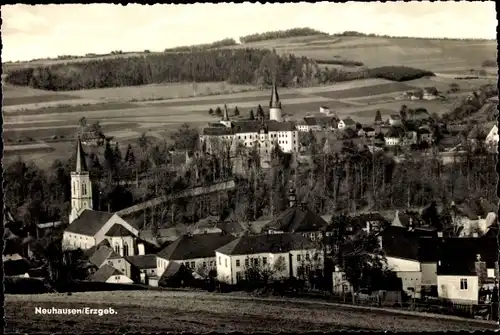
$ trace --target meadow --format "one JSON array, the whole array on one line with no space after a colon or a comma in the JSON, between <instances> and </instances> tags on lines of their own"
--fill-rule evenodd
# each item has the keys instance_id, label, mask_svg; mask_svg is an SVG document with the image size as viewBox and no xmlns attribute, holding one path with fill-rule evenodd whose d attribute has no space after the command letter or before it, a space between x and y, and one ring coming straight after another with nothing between
<instances>
[{"instance_id":1,"label":"meadow","mask_svg":"<svg viewBox=\"0 0 500 335\"><path fill-rule=\"evenodd\" d=\"M255 42L232 46L226 48L275 48L278 53L291 53L312 58L319 63L335 60L360 61L365 65L357 67L338 65L326 65L350 71L363 68L389 65L405 65L435 71L439 75L400 83L382 79L365 79L314 87L298 88L280 88L279 92L286 118L297 120L309 114L318 112L320 106L327 106L341 117L352 116L358 123L371 124L377 110L381 110L383 118L397 112L404 103L411 108L424 107L430 112L441 114L449 111L460 98L482 85L494 81L493 77L465 80L455 79L457 73L465 73L471 69L481 69L481 63L495 53L496 41L434 40L403 38L335 36L305 36ZM75 135L79 118L84 117L90 122L101 121L107 136L114 136L117 142L134 141L143 132L156 139L161 138L186 122L198 128L221 119L217 116L208 114L208 110L227 105L231 118L240 120L248 117L250 110L256 111L259 104L267 111L270 96L270 92L251 85L235 85L223 82L206 83L178 83L84 90L59 93L44 91L23 87L3 86L4 100L4 134L7 146L20 145L19 139L34 139L26 144L55 137L67 139ZM404 91L433 86L448 96L445 100L424 101L394 100ZM67 154L70 143L50 143L55 150L41 157L47 160ZM30 150L19 150L26 159L32 158L41 163L40 153L29 154ZM447 95L451 83L458 83L462 92ZM85 61L85 57L71 60L46 60L49 63ZM239 118L232 115L236 106L240 112ZM141 53L118 55L123 58ZM44 64L44 60L37 60L35 64Z\"/></svg>"},{"instance_id":2,"label":"meadow","mask_svg":"<svg viewBox=\"0 0 500 335\"><path fill-rule=\"evenodd\" d=\"M184 331L200 333L215 331L220 332L277 332L281 331L292 332L349 330L394 331L464 331L496 329L496 324L461 319L445 318L433 318L422 315L403 315L388 311L353 308L352 307L297 299L257 298L229 294L225 295L201 292L160 291L115 291L111 292L96 292L74 293L70 296L62 294L22 295L5 295L5 319L7 332L67 332L76 333L93 331L101 333L110 331L121 333L131 331L152 332L165 331L180 332ZM118 313L111 315L45 315L35 314L35 307L52 308L59 308L112 308Z\"/></svg>"}]
</instances>

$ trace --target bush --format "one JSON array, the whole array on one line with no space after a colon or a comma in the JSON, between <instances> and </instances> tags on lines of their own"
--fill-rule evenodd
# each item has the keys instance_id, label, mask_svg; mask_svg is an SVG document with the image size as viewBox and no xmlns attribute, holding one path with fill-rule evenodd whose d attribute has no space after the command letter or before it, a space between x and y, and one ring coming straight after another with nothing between
<instances>
[{"instance_id":1,"label":"bush","mask_svg":"<svg viewBox=\"0 0 500 335\"><path fill-rule=\"evenodd\" d=\"M482 63L482 67L497 67L497 61L495 60L484 60Z\"/></svg>"},{"instance_id":2,"label":"bush","mask_svg":"<svg viewBox=\"0 0 500 335\"><path fill-rule=\"evenodd\" d=\"M33 278L11 277L5 277L4 281L5 293L8 294L38 294L49 293L50 291L49 289L42 280Z\"/></svg>"},{"instance_id":3,"label":"bush","mask_svg":"<svg viewBox=\"0 0 500 335\"><path fill-rule=\"evenodd\" d=\"M412 80L417 79L428 76L436 76L433 72L425 70L414 68L402 66L385 66L367 70L369 78L381 78L385 79L399 82Z\"/></svg>"},{"instance_id":4,"label":"bush","mask_svg":"<svg viewBox=\"0 0 500 335\"><path fill-rule=\"evenodd\" d=\"M345 60L339 59L335 59L333 60L314 60L318 63L325 64L337 65L352 66L364 66L364 63L359 61Z\"/></svg>"}]
</instances>

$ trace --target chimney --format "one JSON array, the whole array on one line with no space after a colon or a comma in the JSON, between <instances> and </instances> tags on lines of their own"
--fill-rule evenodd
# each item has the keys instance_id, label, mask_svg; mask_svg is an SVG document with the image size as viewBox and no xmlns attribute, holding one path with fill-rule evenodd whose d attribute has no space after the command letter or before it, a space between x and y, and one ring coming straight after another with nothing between
<instances>
[{"instance_id":1,"label":"chimney","mask_svg":"<svg viewBox=\"0 0 500 335\"><path fill-rule=\"evenodd\" d=\"M139 243L141 244L138 244L138 255L145 255L145 248L143 243Z\"/></svg>"}]
</instances>

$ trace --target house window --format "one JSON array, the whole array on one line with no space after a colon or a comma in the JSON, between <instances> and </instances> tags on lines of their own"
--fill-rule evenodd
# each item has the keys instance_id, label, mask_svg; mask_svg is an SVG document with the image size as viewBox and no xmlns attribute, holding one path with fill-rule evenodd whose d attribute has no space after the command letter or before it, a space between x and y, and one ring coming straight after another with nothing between
<instances>
[{"instance_id":1,"label":"house window","mask_svg":"<svg viewBox=\"0 0 500 335\"><path fill-rule=\"evenodd\" d=\"M115 245L115 251L116 253L120 253L120 246L119 245Z\"/></svg>"},{"instance_id":2,"label":"house window","mask_svg":"<svg viewBox=\"0 0 500 335\"><path fill-rule=\"evenodd\" d=\"M227 257L225 260L225 267L228 267L227 262Z\"/></svg>"},{"instance_id":3,"label":"house window","mask_svg":"<svg viewBox=\"0 0 500 335\"><path fill-rule=\"evenodd\" d=\"M195 267L195 262L193 261L192 260L190 268L191 267L193 270Z\"/></svg>"},{"instance_id":4,"label":"house window","mask_svg":"<svg viewBox=\"0 0 500 335\"><path fill-rule=\"evenodd\" d=\"M113 266L113 262L112 261L108 261L108 265Z\"/></svg>"},{"instance_id":5,"label":"house window","mask_svg":"<svg viewBox=\"0 0 500 335\"><path fill-rule=\"evenodd\" d=\"M245 260L245 266L248 267L249 265L249 260L247 257Z\"/></svg>"},{"instance_id":6,"label":"house window","mask_svg":"<svg viewBox=\"0 0 500 335\"><path fill-rule=\"evenodd\" d=\"M307 253L305 257L308 262L310 259L310 255Z\"/></svg>"},{"instance_id":7,"label":"house window","mask_svg":"<svg viewBox=\"0 0 500 335\"><path fill-rule=\"evenodd\" d=\"M120 278L120 276L115 276L115 280L119 280Z\"/></svg>"},{"instance_id":8,"label":"house window","mask_svg":"<svg viewBox=\"0 0 500 335\"><path fill-rule=\"evenodd\" d=\"M236 267L240 267L240 260L236 260Z\"/></svg>"},{"instance_id":9,"label":"house window","mask_svg":"<svg viewBox=\"0 0 500 335\"><path fill-rule=\"evenodd\" d=\"M124 256L128 256L129 252L128 244L125 242L124 244L124 248L123 252Z\"/></svg>"},{"instance_id":10,"label":"house window","mask_svg":"<svg viewBox=\"0 0 500 335\"><path fill-rule=\"evenodd\" d=\"M301 255L299 254L297 254L297 261L300 262L301 260Z\"/></svg>"},{"instance_id":11,"label":"house window","mask_svg":"<svg viewBox=\"0 0 500 335\"><path fill-rule=\"evenodd\" d=\"M266 265L267 263L267 257L263 257L263 265Z\"/></svg>"},{"instance_id":12,"label":"house window","mask_svg":"<svg viewBox=\"0 0 500 335\"><path fill-rule=\"evenodd\" d=\"M213 267L214 263L214 261L210 261L210 266Z\"/></svg>"},{"instance_id":13,"label":"house window","mask_svg":"<svg viewBox=\"0 0 500 335\"><path fill-rule=\"evenodd\" d=\"M82 183L82 193L83 195L87 195L87 190L86 186L88 186L84 183Z\"/></svg>"},{"instance_id":14,"label":"house window","mask_svg":"<svg viewBox=\"0 0 500 335\"><path fill-rule=\"evenodd\" d=\"M221 257L219 256L218 260L218 264L221 265Z\"/></svg>"},{"instance_id":15,"label":"house window","mask_svg":"<svg viewBox=\"0 0 500 335\"><path fill-rule=\"evenodd\" d=\"M467 287L467 279L463 278L461 279L460 280L460 290L465 290L469 289Z\"/></svg>"},{"instance_id":16,"label":"house window","mask_svg":"<svg viewBox=\"0 0 500 335\"><path fill-rule=\"evenodd\" d=\"M206 262L203 262L203 268L206 268Z\"/></svg>"}]
</instances>

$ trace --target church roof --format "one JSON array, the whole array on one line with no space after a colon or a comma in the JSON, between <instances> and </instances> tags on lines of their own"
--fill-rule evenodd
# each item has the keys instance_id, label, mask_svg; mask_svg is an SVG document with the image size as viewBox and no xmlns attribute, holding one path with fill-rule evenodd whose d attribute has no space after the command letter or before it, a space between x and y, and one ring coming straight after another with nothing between
<instances>
[{"instance_id":1,"label":"church roof","mask_svg":"<svg viewBox=\"0 0 500 335\"><path fill-rule=\"evenodd\" d=\"M85 153L83 149L80 137L78 137L77 144L76 161L75 172L79 173L88 171L86 162L85 157Z\"/></svg>"},{"instance_id":2,"label":"church roof","mask_svg":"<svg viewBox=\"0 0 500 335\"><path fill-rule=\"evenodd\" d=\"M114 224L108 231L105 236L114 237L129 236L133 235L130 231L120 224Z\"/></svg>"},{"instance_id":3,"label":"church roof","mask_svg":"<svg viewBox=\"0 0 500 335\"><path fill-rule=\"evenodd\" d=\"M98 267L102 267L100 266L108 259L112 257L118 256L118 255L114 250L107 246L103 245L101 245L89 259L90 263Z\"/></svg>"},{"instance_id":4,"label":"church roof","mask_svg":"<svg viewBox=\"0 0 500 335\"><path fill-rule=\"evenodd\" d=\"M89 236L94 236L102 227L113 215L113 213L97 211L93 210L85 209L78 218L73 221L66 230L66 232L74 233Z\"/></svg>"}]
</instances>

